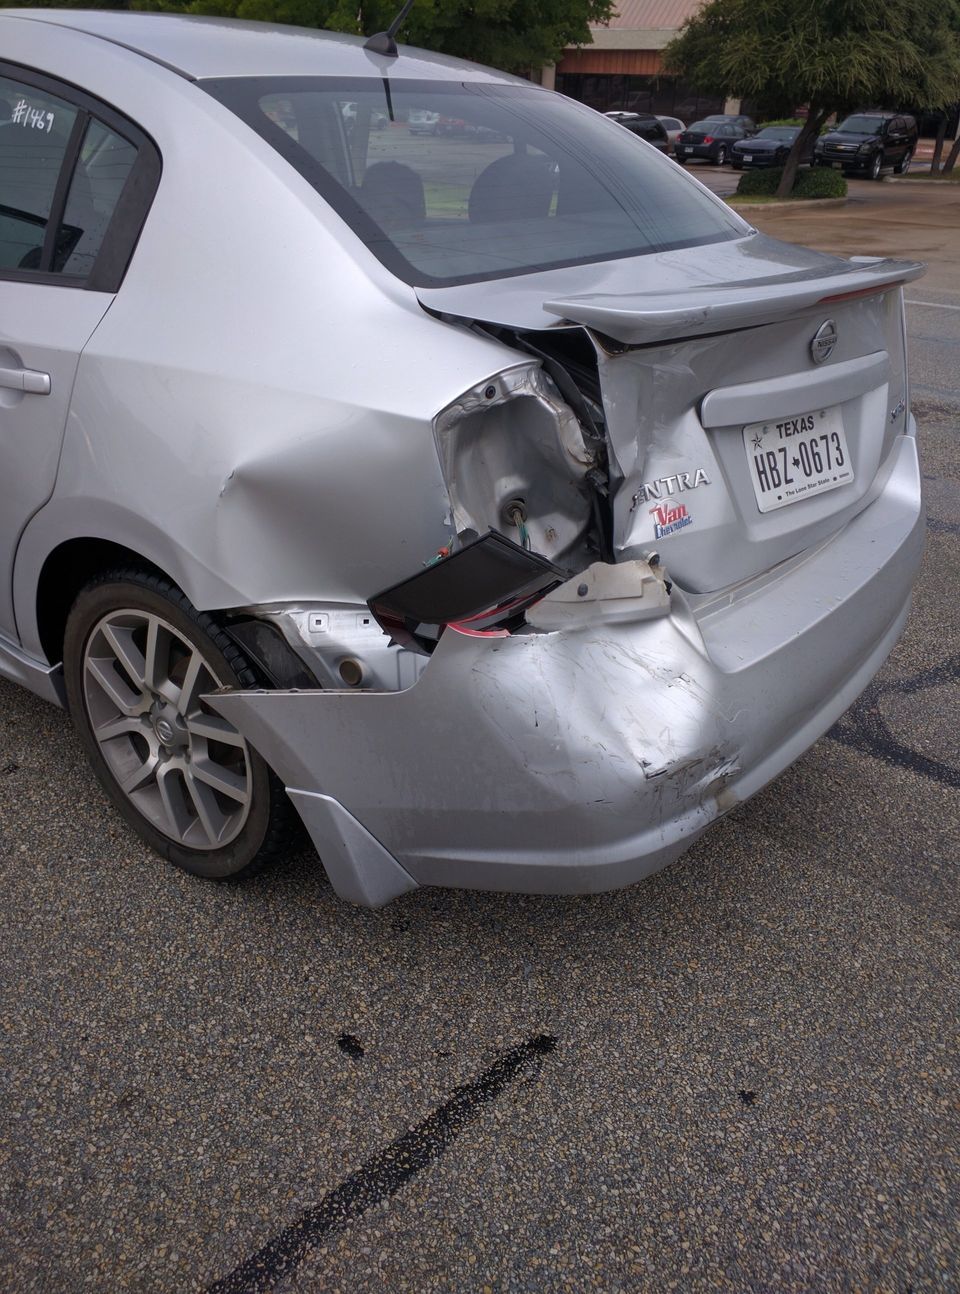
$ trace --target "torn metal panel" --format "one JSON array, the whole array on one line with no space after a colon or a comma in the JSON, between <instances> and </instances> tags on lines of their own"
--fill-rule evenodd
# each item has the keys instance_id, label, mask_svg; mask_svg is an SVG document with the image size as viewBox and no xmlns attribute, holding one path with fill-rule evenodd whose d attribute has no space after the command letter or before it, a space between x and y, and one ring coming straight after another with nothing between
<instances>
[{"instance_id":1,"label":"torn metal panel","mask_svg":"<svg viewBox=\"0 0 960 1294\"><path fill-rule=\"evenodd\" d=\"M434 431L440 463L450 496L452 529L456 532L499 530L553 561L576 565L591 518L590 492L584 481L597 462L597 446L587 443L581 424L538 361L511 368L464 393L435 418Z\"/></svg>"},{"instance_id":2,"label":"torn metal panel","mask_svg":"<svg viewBox=\"0 0 960 1294\"><path fill-rule=\"evenodd\" d=\"M227 692L210 697L209 702L257 748L291 790L323 795L339 803L416 883L562 892L601 890L639 879L677 856L713 820L764 785L834 722L872 677L902 629L922 548L923 520L910 487L919 475L914 440L903 437L888 492L828 545L742 597L736 613L717 603L699 609L674 588L669 614L554 631L530 631L500 638L475 638L447 630L416 684L402 692ZM800 608L814 606L830 588L829 614L799 627ZM784 680L789 680L791 704L784 708ZM318 830L318 848L331 848Z\"/></svg>"},{"instance_id":3,"label":"torn metal panel","mask_svg":"<svg viewBox=\"0 0 960 1294\"><path fill-rule=\"evenodd\" d=\"M402 690L415 682L425 663L425 657L418 652L403 649L382 630L368 606L358 603L313 602L304 604L252 607L236 614L247 614L274 625L322 688L341 688L346 684L352 687L382 691Z\"/></svg>"},{"instance_id":4,"label":"torn metal panel","mask_svg":"<svg viewBox=\"0 0 960 1294\"><path fill-rule=\"evenodd\" d=\"M637 626L615 625L601 633L531 633L491 639L446 632L417 684L401 693L286 692L217 694L210 703L243 732L292 789L318 792L339 801L418 883L487 884L512 888L578 889L622 883L625 865L649 871L675 854L716 815L716 805L702 803L702 786L713 779L708 752L722 751L722 762L734 757L701 658L666 617ZM588 879L585 869L597 861L599 874ZM679 655L687 660L688 671L673 664ZM673 819L685 819L679 835Z\"/></svg>"},{"instance_id":5,"label":"torn metal panel","mask_svg":"<svg viewBox=\"0 0 960 1294\"><path fill-rule=\"evenodd\" d=\"M897 292L834 306L840 340L836 360L813 373L809 348L822 314L765 326L762 347L750 331L612 352L596 344L610 461L613 549L617 560L631 560L656 547L676 583L695 594L732 587L817 544L861 511L876 494L884 462L890 463L899 426L889 412L902 385L904 363ZM743 425L757 418L775 427L789 411L831 409L856 465L855 475L800 503L760 513L754 495ZM789 466L789 443L785 441L780 466Z\"/></svg>"},{"instance_id":6,"label":"torn metal panel","mask_svg":"<svg viewBox=\"0 0 960 1294\"><path fill-rule=\"evenodd\" d=\"M757 237L729 244L659 254L631 263L612 262L623 278L615 284L611 267L591 267L602 290L577 293L582 274L576 266L522 277L502 289L497 314L487 285L471 284L419 293L422 299L487 321L486 332L544 357L544 363L560 369L574 324L588 330L595 350L605 443L599 451L583 408L584 444L594 449L596 466L584 473L578 489L593 505L595 523L584 532L588 550L579 552L583 566L600 553L613 562L636 559L656 546L678 584L695 594L731 587L805 550L841 527L874 497L874 484L906 423L906 375L900 286L923 272L920 264L888 260L844 261ZM843 432L847 469L797 496L773 495L758 508L744 428L808 414ZM479 486L485 499L507 499L513 486L506 463L523 436L505 435L496 478L488 478L466 454L453 475L443 463L452 494ZM828 363L818 365L815 339L829 321L833 343ZM558 326L524 332L522 324L537 317L531 299L540 292L538 308ZM794 471L784 443L773 483ZM578 517L575 495L567 495L566 525ZM486 432L474 438L485 466ZM594 399L580 375L583 399ZM472 514L484 515L484 505L473 504ZM538 541L537 550L556 554Z\"/></svg>"}]
</instances>

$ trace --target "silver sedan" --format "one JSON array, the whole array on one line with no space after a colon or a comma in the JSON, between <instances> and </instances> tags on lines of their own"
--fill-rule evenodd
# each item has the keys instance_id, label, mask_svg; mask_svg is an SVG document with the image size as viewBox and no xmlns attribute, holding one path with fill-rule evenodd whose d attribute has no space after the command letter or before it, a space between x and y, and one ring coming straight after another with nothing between
<instances>
[{"instance_id":1,"label":"silver sedan","mask_svg":"<svg viewBox=\"0 0 960 1294\"><path fill-rule=\"evenodd\" d=\"M429 53L313 31L144 13L24 10L0 14L0 674L70 709L94 770L126 821L165 859L203 877L241 876L283 852L302 819L339 894L373 906L421 884L558 892L594 891L635 881L675 858L707 827L778 774L830 726L870 680L901 633L922 549L923 513L904 344L902 285L922 272L919 264L826 256L766 239L671 161L590 109L511 77Z\"/></svg>"}]
</instances>

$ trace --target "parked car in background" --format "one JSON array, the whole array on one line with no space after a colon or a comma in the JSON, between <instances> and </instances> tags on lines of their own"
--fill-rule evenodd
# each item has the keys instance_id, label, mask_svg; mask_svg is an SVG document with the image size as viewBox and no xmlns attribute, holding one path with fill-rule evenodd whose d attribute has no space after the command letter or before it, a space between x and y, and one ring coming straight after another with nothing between
<instances>
[{"instance_id":1,"label":"parked car in background","mask_svg":"<svg viewBox=\"0 0 960 1294\"><path fill-rule=\"evenodd\" d=\"M670 147L668 133L656 115L623 111L611 111L603 114L632 133L647 141L662 152L669 152Z\"/></svg>"},{"instance_id":2,"label":"parked car in background","mask_svg":"<svg viewBox=\"0 0 960 1294\"><path fill-rule=\"evenodd\" d=\"M433 131L434 135L464 137L476 133L476 127L472 124L461 118L450 116L445 114L437 113Z\"/></svg>"},{"instance_id":3,"label":"parked car in background","mask_svg":"<svg viewBox=\"0 0 960 1294\"><path fill-rule=\"evenodd\" d=\"M357 103L349 102L342 105L341 112L345 127L348 133L354 129L357 118ZM385 127L389 121L387 113L380 111L371 111L368 120L369 129L379 130Z\"/></svg>"},{"instance_id":4,"label":"parked car in background","mask_svg":"<svg viewBox=\"0 0 960 1294\"><path fill-rule=\"evenodd\" d=\"M737 141L733 147L731 159L734 169L776 167L784 164L795 141L802 129L795 126L769 126L761 128L756 135ZM800 164L813 164L815 140L811 139L805 147L800 158Z\"/></svg>"},{"instance_id":5,"label":"parked car in background","mask_svg":"<svg viewBox=\"0 0 960 1294\"><path fill-rule=\"evenodd\" d=\"M679 118L668 116L658 115L658 119L661 123L666 131L669 142L672 148L678 135L684 128L684 124Z\"/></svg>"},{"instance_id":6,"label":"parked car in background","mask_svg":"<svg viewBox=\"0 0 960 1294\"><path fill-rule=\"evenodd\" d=\"M896 174L905 174L909 169L917 146L918 132L915 119L911 115L888 112L864 112L850 115L835 129L820 136L814 149L817 165L834 167L850 174L863 174L874 180L880 179L883 169L892 167Z\"/></svg>"},{"instance_id":7,"label":"parked car in background","mask_svg":"<svg viewBox=\"0 0 960 1294\"><path fill-rule=\"evenodd\" d=\"M756 124L752 118L746 115L738 114L708 114L703 120L713 124L733 125L742 128L747 135L755 134L757 130Z\"/></svg>"},{"instance_id":8,"label":"parked car in background","mask_svg":"<svg viewBox=\"0 0 960 1294\"><path fill-rule=\"evenodd\" d=\"M163 858L199 877L240 877L292 852L299 813L340 896L375 907L421 885L569 893L614 889L661 868L798 758L866 688L903 630L925 534L915 423L909 411L902 291L923 267L894 259L847 260L765 237L705 187L588 107L512 76L420 50L372 54L361 38L172 14L38 9L0 10L0 675L68 708L87 759L119 814ZM410 138L407 129L366 130L375 119L406 121L430 113L468 139ZM835 773L803 788L827 817L834 796L860 794ZM74 768L49 801L77 791Z\"/></svg>"},{"instance_id":9,"label":"parked car in background","mask_svg":"<svg viewBox=\"0 0 960 1294\"><path fill-rule=\"evenodd\" d=\"M436 127L440 114L422 109L415 109L410 111L407 121L409 132L414 135L431 135L436 133Z\"/></svg>"},{"instance_id":10,"label":"parked car in background","mask_svg":"<svg viewBox=\"0 0 960 1294\"><path fill-rule=\"evenodd\" d=\"M747 131L742 126L720 121L704 119L689 126L677 136L674 146L675 159L682 165L695 158L712 161L715 165L722 165L730 159L736 142L747 137Z\"/></svg>"}]
</instances>

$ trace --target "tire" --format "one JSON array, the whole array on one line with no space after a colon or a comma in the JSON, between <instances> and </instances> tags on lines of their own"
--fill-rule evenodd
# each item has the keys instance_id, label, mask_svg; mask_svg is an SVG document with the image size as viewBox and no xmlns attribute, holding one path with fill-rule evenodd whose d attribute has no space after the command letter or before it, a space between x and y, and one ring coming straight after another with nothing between
<instances>
[{"instance_id":1,"label":"tire","mask_svg":"<svg viewBox=\"0 0 960 1294\"><path fill-rule=\"evenodd\" d=\"M682 167L686 165L687 160L685 157L675 156L674 159L677 164Z\"/></svg>"},{"instance_id":2,"label":"tire","mask_svg":"<svg viewBox=\"0 0 960 1294\"><path fill-rule=\"evenodd\" d=\"M895 174L900 175L904 175L909 172L913 156L913 149L908 149L904 156L894 169Z\"/></svg>"},{"instance_id":3,"label":"tire","mask_svg":"<svg viewBox=\"0 0 960 1294\"><path fill-rule=\"evenodd\" d=\"M881 151L877 151L873 156L871 160L868 172L870 180L879 181L881 177L881 173L883 162L883 155Z\"/></svg>"},{"instance_id":4,"label":"tire","mask_svg":"<svg viewBox=\"0 0 960 1294\"><path fill-rule=\"evenodd\" d=\"M725 164L727 157L726 147L721 145L717 152L715 160L715 165L722 166Z\"/></svg>"},{"instance_id":5,"label":"tire","mask_svg":"<svg viewBox=\"0 0 960 1294\"><path fill-rule=\"evenodd\" d=\"M744 163L737 161L733 161L731 164L733 169L739 171L744 170Z\"/></svg>"},{"instance_id":6,"label":"tire","mask_svg":"<svg viewBox=\"0 0 960 1294\"><path fill-rule=\"evenodd\" d=\"M249 876L301 842L296 816L280 782L263 760L234 729L198 699L221 685L252 687L264 685L248 659L212 617L195 609L181 591L162 577L124 567L100 575L79 593L68 616L64 645L64 675L69 709L91 767L124 820L161 857L193 875L216 880Z\"/></svg>"}]
</instances>

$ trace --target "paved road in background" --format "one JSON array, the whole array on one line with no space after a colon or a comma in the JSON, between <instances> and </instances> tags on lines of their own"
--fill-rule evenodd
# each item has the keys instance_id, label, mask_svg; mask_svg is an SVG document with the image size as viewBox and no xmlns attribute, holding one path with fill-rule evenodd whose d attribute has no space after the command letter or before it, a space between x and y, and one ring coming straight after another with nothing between
<instances>
[{"instance_id":1,"label":"paved road in background","mask_svg":"<svg viewBox=\"0 0 960 1294\"><path fill-rule=\"evenodd\" d=\"M160 864L128 835L94 785L65 717L0 683L0 1067L1 1073L0 1288L19 1291L129 1290L444 1291L947 1291L960 1271L958 1124L960 737L957 570L960 517L956 314L924 305L909 313L930 516L927 556L907 632L876 684L808 755L659 876L617 895L557 900L421 890L376 913L340 904L310 854L241 887L193 881ZM805 238L871 251L884 237L935 265L910 297L960 307L957 242L895 214L896 186L874 185L862 208L803 218Z\"/></svg>"},{"instance_id":2,"label":"paved road in background","mask_svg":"<svg viewBox=\"0 0 960 1294\"><path fill-rule=\"evenodd\" d=\"M846 206L812 214L810 207L794 212L764 212L762 207L742 209L742 213L765 233L841 255L876 255L928 261L931 270L906 290L907 316L914 400L920 408L939 406L960 400L960 187L901 181L874 182L854 179L849 181L849 200ZM709 164L693 164L687 169L721 197L734 194L740 175L729 167L717 168Z\"/></svg>"},{"instance_id":3,"label":"paved road in background","mask_svg":"<svg viewBox=\"0 0 960 1294\"><path fill-rule=\"evenodd\" d=\"M924 277L906 286L908 339L913 400L917 410L941 411L960 402L960 186L906 181L881 183L852 179L847 205L811 216L810 208L795 212L751 213L750 218L763 232L841 255L875 255L927 262L929 268Z\"/></svg>"}]
</instances>

